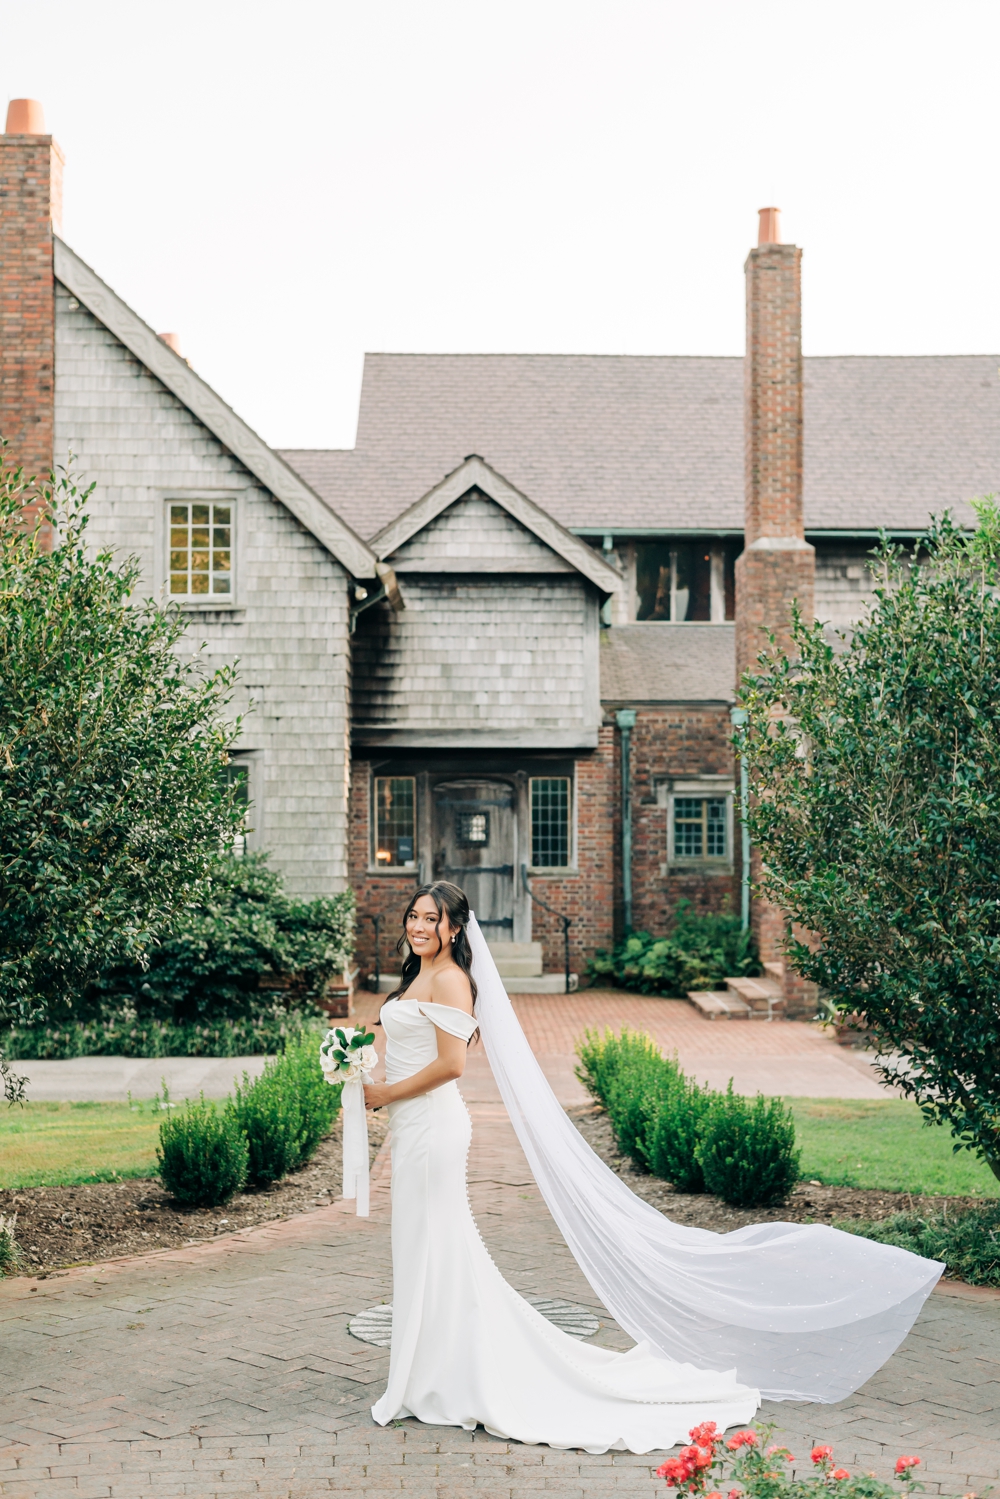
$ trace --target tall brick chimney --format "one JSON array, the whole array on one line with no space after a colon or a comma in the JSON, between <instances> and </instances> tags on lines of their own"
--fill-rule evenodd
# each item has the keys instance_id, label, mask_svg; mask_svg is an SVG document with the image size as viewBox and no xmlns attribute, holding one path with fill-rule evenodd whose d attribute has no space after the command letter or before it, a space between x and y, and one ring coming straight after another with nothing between
<instances>
[{"instance_id":1,"label":"tall brick chimney","mask_svg":"<svg viewBox=\"0 0 1000 1499\"><path fill-rule=\"evenodd\" d=\"M7 461L22 465L26 474L45 481L53 466L55 383L53 233L61 231L63 154L51 135L45 134L43 110L37 100L10 100L5 133L0 139L0 434L8 440Z\"/></svg>"},{"instance_id":2,"label":"tall brick chimney","mask_svg":"<svg viewBox=\"0 0 1000 1499\"><path fill-rule=\"evenodd\" d=\"M803 496L803 383L801 341L801 249L781 242L778 208L760 209L759 241L745 263L747 316L744 423L745 481L745 545L736 563L736 642L737 680L755 667L758 653L767 647L767 632L774 634L778 646L789 651L791 604L796 599L805 619L814 618L815 553L804 537ZM786 927L785 914L761 900L753 902L753 918L764 962L779 962ZM810 1003L800 979L790 972L785 975L786 1013L801 1013Z\"/></svg>"}]
</instances>

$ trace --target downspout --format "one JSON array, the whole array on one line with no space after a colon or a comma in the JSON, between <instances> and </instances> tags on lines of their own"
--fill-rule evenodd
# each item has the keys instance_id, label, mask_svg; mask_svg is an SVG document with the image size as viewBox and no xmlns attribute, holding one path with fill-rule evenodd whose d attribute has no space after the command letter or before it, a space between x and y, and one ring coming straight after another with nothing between
<instances>
[{"instance_id":1,"label":"downspout","mask_svg":"<svg viewBox=\"0 0 1000 1499\"><path fill-rule=\"evenodd\" d=\"M745 814L748 798L748 769L745 756L741 751L739 755L740 775L740 811L742 854L741 903L741 926L744 931L750 926L750 836ZM730 710L731 722L739 737L739 731L745 729L748 719L748 713L746 709L735 707Z\"/></svg>"},{"instance_id":2,"label":"downspout","mask_svg":"<svg viewBox=\"0 0 1000 1499\"><path fill-rule=\"evenodd\" d=\"M624 929L626 936L632 929L633 901L632 878L632 826L630 768L631 733L636 723L636 710L624 709L616 712L616 720L621 736L621 829L622 884Z\"/></svg>"}]
</instances>

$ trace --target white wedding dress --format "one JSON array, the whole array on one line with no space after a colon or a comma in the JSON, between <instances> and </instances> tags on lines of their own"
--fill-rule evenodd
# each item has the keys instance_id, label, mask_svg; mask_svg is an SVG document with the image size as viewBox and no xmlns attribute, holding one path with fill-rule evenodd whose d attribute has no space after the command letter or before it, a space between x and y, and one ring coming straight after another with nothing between
<instances>
[{"instance_id":1,"label":"white wedding dress","mask_svg":"<svg viewBox=\"0 0 1000 1499\"><path fill-rule=\"evenodd\" d=\"M387 1078L394 1083L421 1070L437 1056L436 1028L467 1040L478 1023L495 1081L541 1194L590 1287L637 1346L623 1354L578 1342L554 1327L502 1280L479 1235L467 1197L466 1169L472 1125L456 1082L389 1107L392 1135L393 1334L388 1389L372 1411L380 1424L408 1414L432 1424L484 1426L499 1436L598 1453L614 1448L641 1453L671 1446L702 1420L714 1420L720 1428L750 1420L761 1399L836 1402L862 1386L903 1341L944 1268L941 1263L822 1225L768 1221L721 1234L674 1223L636 1195L589 1147L552 1092L517 1019L474 914L467 926L478 992L474 1019L458 1009L401 998L383 1006Z\"/></svg>"},{"instance_id":2,"label":"white wedding dress","mask_svg":"<svg viewBox=\"0 0 1000 1499\"><path fill-rule=\"evenodd\" d=\"M465 1178L472 1123L456 1082L449 1082L424 1095L390 1105L392 1170L393 1330L388 1388L371 1412L379 1425L409 1415L429 1424L484 1428L500 1437L599 1454L611 1449L645 1453L683 1441L692 1425L711 1419L721 1428L750 1421L759 1404L758 1392L738 1383L734 1371L718 1372L667 1359L641 1341L626 1354L582 1343L556 1328L506 1283L481 1240L469 1203ZM437 1057L436 1028L467 1041L478 1021L455 1008L403 998L387 1002L380 1015L386 1036L386 1078L391 1084L422 1070Z\"/></svg>"}]
</instances>

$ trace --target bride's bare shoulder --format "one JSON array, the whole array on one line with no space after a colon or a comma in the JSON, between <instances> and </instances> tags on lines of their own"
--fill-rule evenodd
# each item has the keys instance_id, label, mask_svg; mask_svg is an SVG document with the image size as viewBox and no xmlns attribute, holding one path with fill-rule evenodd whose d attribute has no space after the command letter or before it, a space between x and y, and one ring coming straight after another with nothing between
<instances>
[{"instance_id":1,"label":"bride's bare shoulder","mask_svg":"<svg viewBox=\"0 0 1000 1499\"><path fill-rule=\"evenodd\" d=\"M435 1003L457 1008L471 1015L473 1011L472 993L468 978L464 972L455 964L433 974L430 999Z\"/></svg>"}]
</instances>

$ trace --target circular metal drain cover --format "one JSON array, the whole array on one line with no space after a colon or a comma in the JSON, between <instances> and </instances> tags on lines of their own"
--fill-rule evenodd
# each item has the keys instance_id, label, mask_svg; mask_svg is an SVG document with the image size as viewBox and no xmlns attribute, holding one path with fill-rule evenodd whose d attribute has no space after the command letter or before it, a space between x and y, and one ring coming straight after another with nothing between
<instances>
[{"instance_id":1,"label":"circular metal drain cover","mask_svg":"<svg viewBox=\"0 0 1000 1499\"><path fill-rule=\"evenodd\" d=\"M525 1299L550 1321L568 1335L581 1339L591 1336L599 1330L600 1323L597 1317L587 1308L557 1299L544 1297L526 1297ZM384 1304L367 1309L348 1322L348 1330L352 1336L367 1343L384 1348L390 1347L392 1331L392 1304Z\"/></svg>"}]
</instances>

